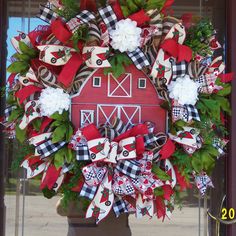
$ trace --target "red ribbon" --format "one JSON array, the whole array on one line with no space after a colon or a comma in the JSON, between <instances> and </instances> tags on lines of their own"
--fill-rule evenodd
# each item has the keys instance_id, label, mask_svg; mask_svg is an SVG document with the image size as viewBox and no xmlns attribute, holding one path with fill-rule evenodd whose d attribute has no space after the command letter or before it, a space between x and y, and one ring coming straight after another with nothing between
<instances>
[{"instance_id":1,"label":"red ribbon","mask_svg":"<svg viewBox=\"0 0 236 236\"><path fill-rule=\"evenodd\" d=\"M129 18L133 21L136 21L137 22L137 26L141 26L145 24L145 23L150 21L150 17L148 16L144 10L140 10L139 12L133 14L128 17Z\"/></svg>"},{"instance_id":2,"label":"red ribbon","mask_svg":"<svg viewBox=\"0 0 236 236\"><path fill-rule=\"evenodd\" d=\"M31 95L37 92L41 92L42 89L33 85L28 85L30 86L27 86L16 92L15 95L18 99L19 97L19 101L21 105L30 95Z\"/></svg>"},{"instance_id":3,"label":"red ribbon","mask_svg":"<svg viewBox=\"0 0 236 236\"><path fill-rule=\"evenodd\" d=\"M162 217L163 217L163 221L164 221L166 214L166 210L164 200L160 197L156 197L155 204L156 202L156 206L157 214L158 219Z\"/></svg>"},{"instance_id":4,"label":"red ribbon","mask_svg":"<svg viewBox=\"0 0 236 236\"><path fill-rule=\"evenodd\" d=\"M11 88L12 86L14 81L17 74L13 73L8 77L8 82L10 86Z\"/></svg>"},{"instance_id":5,"label":"red ribbon","mask_svg":"<svg viewBox=\"0 0 236 236\"><path fill-rule=\"evenodd\" d=\"M63 84L66 88L70 86L78 70L83 63L83 58L81 55L77 54L73 54L73 55L63 68L57 79L57 81Z\"/></svg>"},{"instance_id":6,"label":"red ribbon","mask_svg":"<svg viewBox=\"0 0 236 236\"><path fill-rule=\"evenodd\" d=\"M163 194L164 199L170 201L171 196L174 194L174 191L170 185L164 185L163 187L162 185L163 192L164 190L164 196Z\"/></svg>"},{"instance_id":7,"label":"red ribbon","mask_svg":"<svg viewBox=\"0 0 236 236\"><path fill-rule=\"evenodd\" d=\"M50 26L41 26L39 30L38 29L30 32L28 35L30 39L32 45L35 47L38 45L38 40L40 37L40 41L46 40L48 36L52 33L51 28Z\"/></svg>"},{"instance_id":8,"label":"red ribbon","mask_svg":"<svg viewBox=\"0 0 236 236\"><path fill-rule=\"evenodd\" d=\"M187 14L183 14L181 18L182 20L182 22L185 27L186 29L187 27L187 29L191 27L193 19L193 15L190 13L185 13Z\"/></svg>"},{"instance_id":9,"label":"red ribbon","mask_svg":"<svg viewBox=\"0 0 236 236\"><path fill-rule=\"evenodd\" d=\"M112 4L111 2L113 10L114 11L116 15L118 20L120 20L124 19L124 15L122 9L120 5L119 0L115 0Z\"/></svg>"},{"instance_id":10,"label":"red ribbon","mask_svg":"<svg viewBox=\"0 0 236 236\"><path fill-rule=\"evenodd\" d=\"M45 162L41 160L40 157L41 156L35 156L32 154L27 155L24 159L26 159L24 160L28 159L28 163L31 169L34 170L40 165L44 163Z\"/></svg>"},{"instance_id":11,"label":"red ribbon","mask_svg":"<svg viewBox=\"0 0 236 236\"><path fill-rule=\"evenodd\" d=\"M124 133L120 135L114 139L115 142L119 142L123 139L130 137L135 137L141 135L145 135L149 133L148 128L146 124L139 124L137 125Z\"/></svg>"},{"instance_id":12,"label":"red ribbon","mask_svg":"<svg viewBox=\"0 0 236 236\"><path fill-rule=\"evenodd\" d=\"M113 141L118 143L122 140L131 137L136 137L136 152L138 156L143 154L145 150L145 146L143 136L149 133L148 128L146 124L140 124L136 126L122 134L115 138ZM99 131L95 125L93 124L91 124L82 129L82 133L83 135L86 139L88 141L102 137Z\"/></svg>"},{"instance_id":13,"label":"red ribbon","mask_svg":"<svg viewBox=\"0 0 236 236\"><path fill-rule=\"evenodd\" d=\"M71 191L80 193L84 184L85 180L82 178L80 178L77 185L75 187L71 188Z\"/></svg>"},{"instance_id":14,"label":"red ribbon","mask_svg":"<svg viewBox=\"0 0 236 236\"><path fill-rule=\"evenodd\" d=\"M69 61L63 67L57 79L57 81L61 83L67 88L70 86L76 74L80 67L84 62L84 59L82 55L77 53L73 53L73 54ZM57 19L51 23L52 32L58 40L68 46L72 47L72 42L69 41L72 35L72 34L68 29L66 25L59 19ZM82 52L83 44L84 43L78 42L78 43L78 47Z\"/></svg>"},{"instance_id":15,"label":"red ribbon","mask_svg":"<svg viewBox=\"0 0 236 236\"><path fill-rule=\"evenodd\" d=\"M174 0L166 0L164 5L161 11L161 14L162 12L165 16L167 10L170 9L171 5L172 6L174 2Z\"/></svg>"},{"instance_id":16,"label":"red ribbon","mask_svg":"<svg viewBox=\"0 0 236 236\"><path fill-rule=\"evenodd\" d=\"M219 77L221 82L224 83L228 83L232 81L234 77L234 73L232 72L233 73L221 74L217 76Z\"/></svg>"},{"instance_id":17,"label":"red ribbon","mask_svg":"<svg viewBox=\"0 0 236 236\"><path fill-rule=\"evenodd\" d=\"M168 140L164 146L162 148L159 153L161 157L160 156L160 160L167 159L172 156L172 155L175 151L175 144L171 141L173 140L169 139Z\"/></svg>"},{"instance_id":18,"label":"red ribbon","mask_svg":"<svg viewBox=\"0 0 236 236\"><path fill-rule=\"evenodd\" d=\"M187 189L187 188L191 188L192 187L190 183L191 182L187 182L184 176L181 175L179 171L177 166L174 166L174 168L176 176L177 183L180 185L180 191L183 191Z\"/></svg>"},{"instance_id":19,"label":"red ribbon","mask_svg":"<svg viewBox=\"0 0 236 236\"><path fill-rule=\"evenodd\" d=\"M69 39L72 37L72 33L68 30L66 26L60 19L57 19L51 23L51 26L52 32L59 41L65 44L68 43Z\"/></svg>"},{"instance_id":20,"label":"red ribbon","mask_svg":"<svg viewBox=\"0 0 236 236\"><path fill-rule=\"evenodd\" d=\"M94 12L98 11L97 10L96 1L92 0L81 0L80 3L80 9L81 11L86 10Z\"/></svg>"},{"instance_id":21,"label":"red ribbon","mask_svg":"<svg viewBox=\"0 0 236 236\"><path fill-rule=\"evenodd\" d=\"M185 60L186 62L190 62L190 59L191 61L193 55L192 52L191 48L187 46L183 45L182 45L178 43L173 39L167 39L162 43L161 47L165 52L177 59L177 62L180 62Z\"/></svg>"},{"instance_id":22,"label":"red ribbon","mask_svg":"<svg viewBox=\"0 0 236 236\"><path fill-rule=\"evenodd\" d=\"M150 18L144 10L143 9L133 14L128 16L128 18L132 20L137 22L137 26L141 26L145 24L146 22L150 21ZM117 0L112 3L113 12L114 11L116 15L118 20L121 20L125 18L121 7L119 1L120 0Z\"/></svg>"},{"instance_id":23,"label":"red ribbon","mask_svg":"<svg viewBox=\"0 0 236 236\"><path fill-rule=\"evenodd\" d=\"M44 118L41 124L40 129L40 133L43 133L48 126L48 125L54 120L48 117L44 117Z\"/></svg>"},{"instance_id":24,"label":"red ribbon","mask_svg":"<svg viewBox=\"0 0 236 236\"><path fill-rule=\"evenodd\" d=\"M99 131L95 125L93 124L91 124L82 129L82 133L83 135L86 139L88 141L95 139L100 138L102 137Z\"/></svg>"},{"instance_id":25,"label":"red ribbon","mask_svg":"<svg viewBox=\"0 0 236 236\"><path fill-rule=\"evenodd\" d=\"M55 166L51 164L48 168L45 174L45 176L41 183L40 188L41 190L46 188L46 187L50 190L52 189L58 178L60 176L61 168L60 168L57 170Z\"/></svg>"}]
</instances>

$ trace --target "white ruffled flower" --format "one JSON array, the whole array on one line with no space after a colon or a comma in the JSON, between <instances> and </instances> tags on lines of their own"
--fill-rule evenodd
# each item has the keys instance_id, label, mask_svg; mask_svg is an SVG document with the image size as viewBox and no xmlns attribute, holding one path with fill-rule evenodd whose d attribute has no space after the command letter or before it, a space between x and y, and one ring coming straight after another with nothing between
<instances>
[{"instance_id":1,"label":"white ruffled flower","mask_svg":"<svg viewBox=\"0 0 236 236\"><path fill-rule=\"evenodd\" d=\"M64 110L69 110L70 104L70 98L69 94L66 93L62 90L64 89L56 88L49 87L43 90L42 90L41 94L39 98L39 102L41 114L43 116L50 116L56 112L60 113L61 115Z\"/></svg>"},{"instance_id":2,"label":"white ruffled flower","mask_svg":"<svg viewBox=\"0 0 236 236\"><path fill-rule=\"evenodd\" d=\"M184 105L195 105L198 99L198 91L199 85L192 80L190 78L187 74L186 76L177 78L176 81L172 81L168 86L169 94L170 98L174 99L174 100L178 101L179 104Z\"/></svg>"},{"instance_id":3,"label":"white ruffled flower","mask_svg":"<svg viewBox=\"0 0 236 236\"><path fill-rule=\"evenodd\" d=\"M141 32L142 32L141 28L137 27L137 22L131 20L131 19L128 18L124 20L120 20L120 21L116 23L115 30L111 30L109 33L112 40L111 42L111 46L116 50L118 50L123 53L128 51L131 52L135 51L140 45L141 43Z\"/></svg>"}]
</instances>

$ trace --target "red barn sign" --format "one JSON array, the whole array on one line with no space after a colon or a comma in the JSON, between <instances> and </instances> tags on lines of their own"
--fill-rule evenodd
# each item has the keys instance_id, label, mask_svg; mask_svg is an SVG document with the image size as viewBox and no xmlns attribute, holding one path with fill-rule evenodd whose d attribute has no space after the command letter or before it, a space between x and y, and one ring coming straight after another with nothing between
<instances>
[{"instance_id":1,"label":"red barn sign","mask_svg":"<svg viewBox=\"0 0 236 236\"><path fill-rule=\"evenodd\" d=\"M121 119L125 124L129 125L147 121L152 121L156 127L156 131L165 131L166 127L166 113L160 106L163 100L159 98L154 86L148 77L143 72L138 70L134 65L132 65L126 68L126 73L117 78L112 74L104 75L103 69L99 69L90 75L84 83L79 92L72 97L71 113L72 121L75 127L78 128L89 123L102 124L111 124L114 118L117 117Z\"/></svg>"}]
</instances>

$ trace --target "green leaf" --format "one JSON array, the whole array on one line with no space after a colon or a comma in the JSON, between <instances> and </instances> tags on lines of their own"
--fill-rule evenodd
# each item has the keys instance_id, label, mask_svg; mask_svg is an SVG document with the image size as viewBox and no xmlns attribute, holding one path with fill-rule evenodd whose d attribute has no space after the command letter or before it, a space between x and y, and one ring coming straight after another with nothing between
<instances>
[{"instance_id":1,"label":"green leaf","mask_svg":"<svg viewBox=\"0 0 236 236\"><path fill-rule=\"evenodd\" d=\"M218 157L219 153L217 149L211 145L207 145L206 148L205 146L203 150L207 153L208 153L212 156L214 157Z\"/></svg>"},{"instance_id":2,"label":"green leaf","mask_svg":"<svg viewBox=\"0 0 236 236\"><path fill-rule=\"evenodd\" d=\"M222 96L227 96L231 94L232 90L232 86L230 84L226 84L223 89L217 92L217 95Z\"/></svg>"},{"instance_id":3,"label":"green leaf","mask_svg":"<svg viewBox=\"0 0 236 236\"><path fill-rule=\"evenodd\" d=\"M71 125L68 125L66 135L66 141L69 142L71 138L71 137L73 134L73 129Z\"/></svg>"},{"instance_id":4,"label":"green leaf","mask_svg":"<svg viewBox=\"0 0 236 236\"><path fill-rule=\"evenodd\" d=\"M69 20L74 17L80 12L80 8L79 1L71 0L62 0L62 2L63 8L59 9L57 9L57 13L61 16L67 19L68 20Z\"/></svg>"},{"instance_id":5,"label":"green leaf","mask_svg":"<svg viewBox=\"0 0 236 236\"><path fill-rule=\"evenodd\" d=\"M56 192L53 190L49 190L48 188L44 188L42 191L43 194L45 198L51 199L52 198L56 195Z\"/></svg>"},{"instance_id":6,"label":"green leaf","mask_svg":"<svg viewBox=\"0 0 236 236\"><path fill-rule=\"evenodd\" d=\"M57 120L53 122L50 126L52 128L57 127L63 124L63 122L59 120Z\"/></svg>"},{"instance_id":7,"label":"green leaf","mask_svg":"<svg viewBox=\"0 0 236 236\"><path fill-rule=\"evenodd\" d=\"M52 138L52 142L55 143L59 142L64 140L67 130L66 124L64 124L58 127L53 131Z\"/></svg>"},{"instance_id":8,"label":"green leaf","mask_svg":"<svg viewBox=\"0 0 236 236\"><path fill-rule=\"evenodd\" d=\"M108 73L112 73L116 78L119 78L124 72L125 74L125 66L132 64L132 62L126 54L118 53L117 53L110 59L109 60L111 67L109 68L105 68L104 70L104 74L107 75Z\"/></svg>"},{"instance_id":9,"label":"green leaf","mask_svg":"<svg viewBox=\"0 0 236 236\"><path fill-rule=\"evenodd\" d=\"M145 1L141 0L134 0L135 4L141 8L142 9L144 7Z\"/></svg>"},{"instance_id":10,"label":"green leaf","mask_svg":"<svg viewBox=\"0 0 236 236\"><path fill-rule=\"evenodd\" d=\"M148 0L146 4L146 10L156 9L160 9L158 10L162 9L166 0Z\"/></svg>"},{"instance_id":11,"label":"green leaf","mask_svg":"<svg viewBox=\"0 0 236 236\"><path fill-rule=\"evenodd\" d=\"M195 152L192 157L192 165L194 169L197 173L200 173L202 171L203 167L201 159L201 155L200 157L199 153Z\"/></svg>"},{"instance_id":12,"label":"green leaf","mask_svg":"<svg viewBox=\"0 0 236 236\"><path fill-rule=\"evenodd\" d=\"M34 128L36 131L40 131L41 123L42 125L42 120L40 119L36 119L32 121L32 124Z\"/></svg>"},{"instance_id":13,"label":"green leaf","mask_svg":"<svg viewBox=\"0 0 236 236\"><path fill-rule=\"evenodd\" d=\"M231 109L229 100L227 98L215 95L213 95L213 98L223 111L225 111L227 114L231 114Z\"/></svg>"},{"instance_id":14,"label":"green leaf","mask_svg":"<svg viewBox=\"0 0 236 236\"><path fill-rule=\"evenodd\" d=\"M130 11L130 13L134 13L138 11L139 9L139 8L135 3L133 0L126 0L126 4Z\"/></svg>"},{"instance_id":15,"label":"green leaf","mask_svg":"<svg viewBox=\"0 0 236 236\"><path fill-rule=\"evenodd\" d=\"M220 106L221 106L218 101L211 99L209 99L201 98L201 100L206 107L208 114L212 117L217 121L221 120L220 119L220 109L221 111Z\"/></svg>"},{"instance_id":16,"label":"green leaf","mask_svg":"<svg viewBox=\"0 0 236 236\"><path fill-rule=\"evenodd\" d=\"M51 114L51 118L56 120L59 121L68 121L69 119L69 112L65 111L61 114L60 114L57 112L52 115Z\"/></svg>"},{"instance_id":17,"label":"green leaf","mask_svg":"<svg viewBox=\"0 0 236 236\"><path fill-rule=\"evenodd\" d=\"M15 108L17 109L14 109L9 117L9 122L13 122L14 121L21 116L23 116L24 112L24 110L19 108Z\"/></svg>"},{"instance_id":18,"label":"green leaf","mask_svg":"<svg viewBox=\"0 0 236 236\"><path fill-rule=\"evenodd\" d=\"M17 53L12 56L20 61L24 61L28 63L29 63L30 59L30 57L28 55L24 54Z\"/></svg>"},{"instance_id":19,"label":"green leaf","mask_svg":"<svg viewBox=\"0 0 236 236\"><path fill-rule=\"evenodd\" d=\"M65 161L66 152L66 148L63 148L61 149L55 153L54 158L54 164L57 169L58 169L63 166L63 165Z\"/></svg>"},{"instance_id":20,"label":"green leaf","mask_svg":"<svg viewBox=\"0 0 236 236\"><path fill-rule=\"evenodd\" d=\"M17 124L15 129L16 133L16 138L20 141L18 142L22 143L26 140L27 136L26 134L26 130L24 130L20 129L18 125Z\"/></svg>"},{"instance_id":21,"label":"green leaf","mask_svg":"<svg viewBox=\"0 0 236 236\"><path fill-rule=\"evenodd\" d=\"M126 6L121 6L122 11L124 16L127 17L131 14L131 13L128 7Z\"/></svg>"},{"instance_id":22,"label":"green leaf","mask_svg":"<svg viewBox=\"0 0 236 236\"><path fill-rule=\"evenodd\" d=\"M13 105L17 105L17 102L15 96L14 97L13 92L9 92L7 96L6 102L8 103L6 104Z\"/></svg>"},{"instance_id":23,"label":"green leaf","mask_svg":"<svg viewBox=\"0 0 236 236\"><path fill-rule=\"evenodd\" d=\"M67 163L71 163L75 158L75 152L72 152L74 151L66 147L65 147L61 149L55 153L54 160L54 164L57 169L63 166L64 162L66 161Z\"/></svg>"},{"instance_id":24,"label":"green leaf","mask_svg":"<svg viewBox=\"0 0 236 236\"><path fill-rule=\"evenodd\" d=\"M21 41L19 41L19 49L21 50L22 54L24 54L30 57L30 58L34 58L37 57L38 53L37 51L31 48L23 42Z\"/></svg>"},{"instance_id":25,"label":"green leaf","mask_svg":"<svg viewBox=\"0 0 236 236\"><path fill-rule=\"evenodd\" d=\"M154 189L154 195L157 196L163 196L164 195L164 191L161 187L157 187L159 188Z\"/></svg>"},{"instance_id":26,"label":"green leaf","mask_svg":"<svg viewBox=\"0 0 236 236\"><path fill-rule=\"evenodd\" d=\"M157 166L158 165L153 165L152 170L152 172L158 176L158 178L164 181L171 180L171 177L164 171Z\"/></svg>"},{"instance_id":27,"label":"green leaf","mask_svg":"<svg viewBox=\"0 0 236 236\"><path fill-rule=\"evenodd\" d=\"M212 157L206 152L202 152L201 155L201 157L203 168L208 174L212 171L215 165L215 159Z\"/></svg>"},{"instance_id":28,"label":"green leaf","mask_svg":"<svg viewBox=\"0 0 236 236\"><path fill-rule=\"evenodd\" d=\"M179 130L183 130L183 127L187 126L188 124L182 120L179 120L174 123L175 127L179 128L177 129Z\"/></svg>"},{"instance_id":29,"label":"green leaf","mask_svg":"<svg viewBox=\"0 0 236 236\"><path fill-rule=\"evenodd\" d=\"M69 163L71 163L73 161L74 157L73 153L74 155L74 152L72 150L67 148L67 152L65 158L66 158L66 162Z\"/></svg>"},{"instance_id":30,"label":"green leaf","mask_svg":"<svg viewBox=\"0 0 236 236\"><path fill-rule=\"evenodd\" d=\"M11 73L18 73L22 74L27 72L29 68L29 67L28 63L21 61L15 61L17 62L13 62L7 69L8 72Z\"/></svg>"},{"instance_id":31,"label":"green leaf","mask_svg":"<svg viewBox=\"0 0 236 236\"><path fill-rule=\"evenodd\" d=\"M209 19L202 19L202 18L187 30L187 36L185 41L185 45L189 46L193 51L194 53L194 55L199 54L203 56L212 55L212 53L209 47L209 41L210 37L214 34L214 29Z\"/></svg>"}]
</instances>

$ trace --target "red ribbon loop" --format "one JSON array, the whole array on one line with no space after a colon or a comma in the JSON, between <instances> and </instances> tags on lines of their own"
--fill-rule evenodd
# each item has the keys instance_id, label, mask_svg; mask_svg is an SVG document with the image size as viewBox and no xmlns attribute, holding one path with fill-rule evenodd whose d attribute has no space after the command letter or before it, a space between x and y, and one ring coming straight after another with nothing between
<instances>
[{"instance_id":1,"label":"red ribbon loop","mask_svg":"<svg viewBox=\"0 0 236 236\"><path fill-rule=\"evenodd\" d=\"M57 19L51 23L51 26L52 32L59 41L65 44L66 44L71 37L72 37L72 33L67 29L65 24L59 19Z\"/></svg>"},{"instance_id":2,"label":"red ribbon loop","mask_svg":"<svg viewBox=\"0 0 236 236\"><path fill-rule=\"evenodd\" d=\"M133 14L128 17L129 18L133 21L136 21L138 26L141 26L145 24L145 23L150 21L150 17L148 16L144 10L140 10L139 12Z\"/></svg>"},{"instance_id":3,"label":"red ribbon loop","mask_svg":"<svg viewBox=\"0 0 236 236\"><path fill-rule=\"evenodd\" d=\"M33 85L28 85L30 86L27 86L16 92L15 95L18 99L19 97L20 102L19 100L20 104L21 104L31 95L37 92L41 92L42 89Z\"/></svg>"},{"instance_id":4,"label":"red ribbon loop","mask_svg":"<svg viewBox=\"0 0 236 236\"><path fill-rule=\"evenodd\" d=\"M167 39L162 43L161 47L165 52L177 59L177 62L179 62L184 60L189 63L192 58L192 50L188 46L179 44L173 39Z\"/></svg>"},{"instance_id":5,"label":"red ribbon loop","mask_svg":"<svg viewBox=\"0 0 236 236\"><path fill-rule=\"evenodd\" d=\"M70 86L78 70L82 64L83 63L83 59L81 55L75 53L70 59L67 63L63 68L61 72L58 77L58 82L62 83L66 88Z\"/></svg>"}]
</instances>

